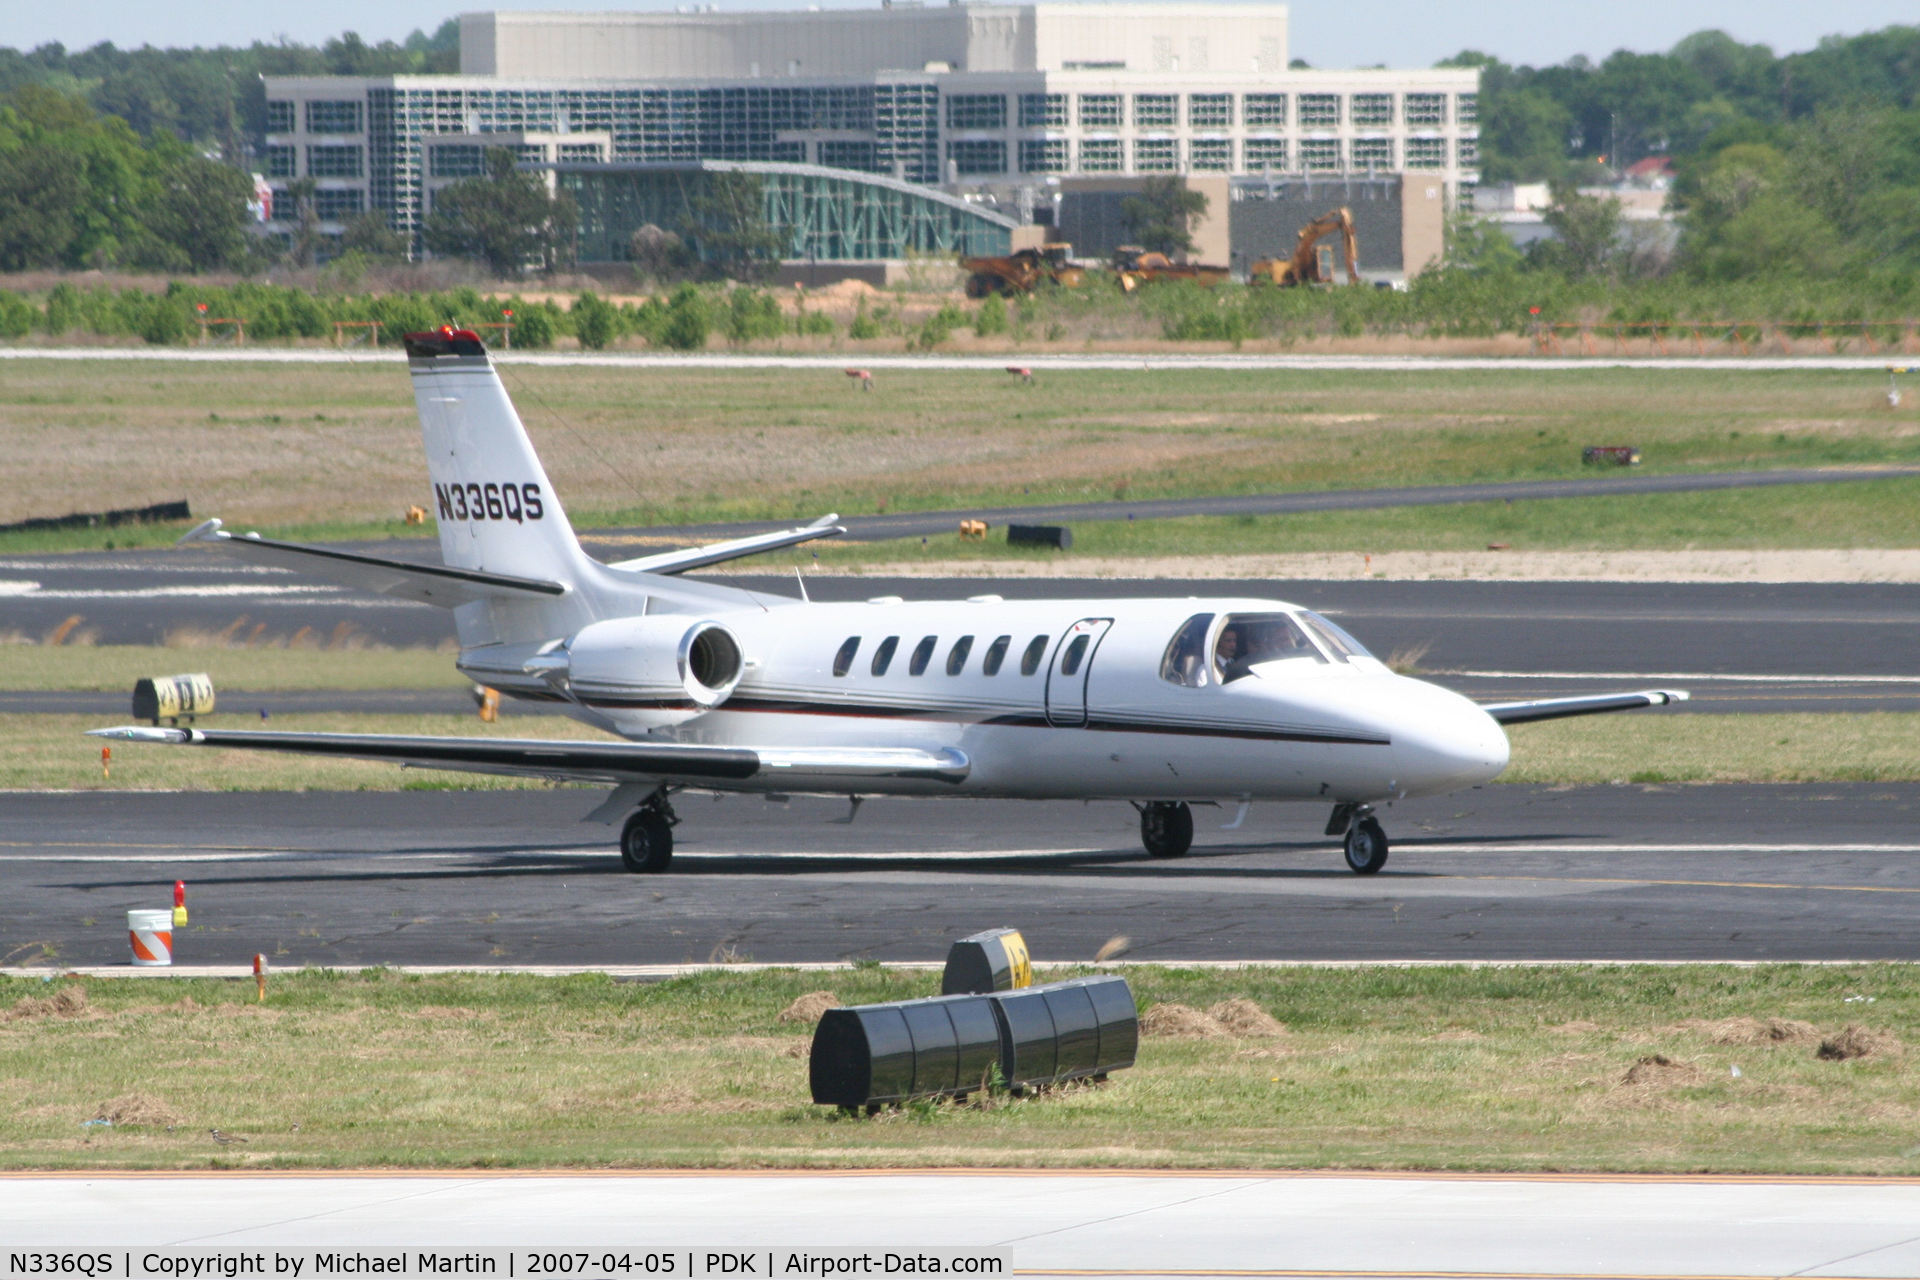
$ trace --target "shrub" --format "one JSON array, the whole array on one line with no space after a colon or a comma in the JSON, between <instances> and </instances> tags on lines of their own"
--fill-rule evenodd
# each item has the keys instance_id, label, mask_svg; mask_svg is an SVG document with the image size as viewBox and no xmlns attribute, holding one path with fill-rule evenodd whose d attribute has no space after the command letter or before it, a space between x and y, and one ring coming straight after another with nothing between
<instances>
[{"instance_id":1,"label":"shrub","mask_svg":"<svg viewBox=\"0 0 1920 1280\"><path fill-rule=\"evenodd\" d=\"M877 321L868 311L863 297L857 305L856 313L850 323L848 333L849 338L857 340L871 339L880 336L881 329Z\"/></svg>"},{"instance_id":2,"label":"shrub","mask_svg":"<svg viewBox=\"0 0 1920 1280\"><path fill-rule=\"evenodd\" d=\"M575 302L570 313L575 333L583 347L595 350L603 350L618 336L620 315L617 310L609 303L590 292L583 292Z\"/></svg>"},{"instance_id":3,"label":"shrub","mask_svg":"<svg viewBox=\"0 0 1920 1280\"><path fill-rule=\"evenodd\" d=\"M771 294L753 288L737 288L731 291L725 325L729 342L737 345L759 338L777 337L785 332L786 324L777 301Z\"/></svg>"},{"instance_id":4,"label":"shrub","mask_svg":"<svg viewBox=\"0 0 1920 1280\"><path fill-rule=\"evenodd\" d=\"M553 311L544 305L524 305L515 303L512 340L515 345L531 349L552 347L558 328Z\"/></svg>"},{"instance_id":5,"label":"shrub","mask_svg":"<svg viewBox=\"0 0 1920 1280\"><path fill-rule=\"evenodd\" d=\"M710 307L698 288L686 283L676 290L668 304L659 339L662 345L675 350L703 350L713 326Z\"/></svg>"},{"instance_id":6,"label":"shrub","mask_svg":"<svg viewBox=\"0 0 1920 1280\"><path fill-rule=\"evenodd\" d=\"M0 289L0 338L17 339L27 336L38 317L35 309L22 295Z\"/></svg>"},{"instance_id":7,"label":"shrub","mask_svg":"<svg viewBox=\"0 0 1920 1280\"><path fill-rule=\"evenodd\" d=\"M989 294L981 303L975 315L973 326L976 336L987 336L1005 333L1009 327L1006 306L999 294Z\"/></svg>"}]
</instances>

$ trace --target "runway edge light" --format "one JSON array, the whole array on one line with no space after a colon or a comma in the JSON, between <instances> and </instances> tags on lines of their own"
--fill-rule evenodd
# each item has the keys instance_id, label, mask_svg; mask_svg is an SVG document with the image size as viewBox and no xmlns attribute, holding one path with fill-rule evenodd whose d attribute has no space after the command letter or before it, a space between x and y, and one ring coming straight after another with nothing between
<instances>
[{"instance_id":1,"label":"runway edge light","mask_svg":"<svg viewBox=\"0 0 1920 1280\"><path fill-rule=\"evenodd\" d=\"M177 928L188 924L188 911L185 898L185 886L183 880L175 880L173 890L172 925Z\"/></svg>"}]
</instances>

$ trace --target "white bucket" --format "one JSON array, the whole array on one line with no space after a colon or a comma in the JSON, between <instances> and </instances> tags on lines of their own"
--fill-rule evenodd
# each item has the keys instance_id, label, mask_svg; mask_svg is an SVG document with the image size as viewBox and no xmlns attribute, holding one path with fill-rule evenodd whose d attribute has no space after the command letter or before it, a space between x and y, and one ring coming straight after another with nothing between
<instances>
[{"instance_id":1,"label":"white bucket","mask_svg":"<svg viewBox=\"0 0 1920 1280\"><path fill-rule=\"evenodd\" d=\"M138 966L166 966L172 964L172 911L168 909L153 910L128 910L127 917L133 965Z\"/></svg>"}]
</instances>

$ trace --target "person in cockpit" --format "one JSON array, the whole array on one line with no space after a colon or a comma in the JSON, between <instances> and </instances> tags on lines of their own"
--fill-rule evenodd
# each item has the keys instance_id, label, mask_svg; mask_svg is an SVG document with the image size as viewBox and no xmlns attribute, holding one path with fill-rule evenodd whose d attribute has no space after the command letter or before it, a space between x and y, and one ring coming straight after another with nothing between
<instances>
[{"instance_id":1,"label":"person in cockpit","mask_svg":"<svg viewBox=\"0 0 1920 1280\"><path fill-rule=\"evenodd\" d=\"M1221 683L1225 684L1248 674L1254 658L1242 648L1238 627L1230 625L1222 630L1216 641L1215 654L1215 665L1220 674Z\"/></svg>"}]
</instances>

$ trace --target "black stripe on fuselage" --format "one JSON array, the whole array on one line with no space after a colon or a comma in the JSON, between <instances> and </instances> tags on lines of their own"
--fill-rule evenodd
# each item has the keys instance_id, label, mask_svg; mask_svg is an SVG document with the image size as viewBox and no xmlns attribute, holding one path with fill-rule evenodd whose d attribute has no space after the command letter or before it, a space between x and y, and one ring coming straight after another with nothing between
<instances>
[{"instance_id":1,"label":"black stripe on fuselage","mask_svg":"<svg viewBox=\"0 0 1920 1280\"><path fill-rule=\"evenodd\" d=\"M847 703L736 696L713 710L883 720L921 719L999 727L1053 728L1088 728L1103 731L1262 741L1310 742L1334 745L1390 746L1390 737L1330 729L1266 727L1214 722L1170 723L1091 714L1085 724L1059 725L1048 720L1043 712L993 712L987 709L970 710L897 703ZM684 699L629 699L594 697L582 699L583 704L598 710L694 710L697 705Z\"/></svg>"}]
</instances>

